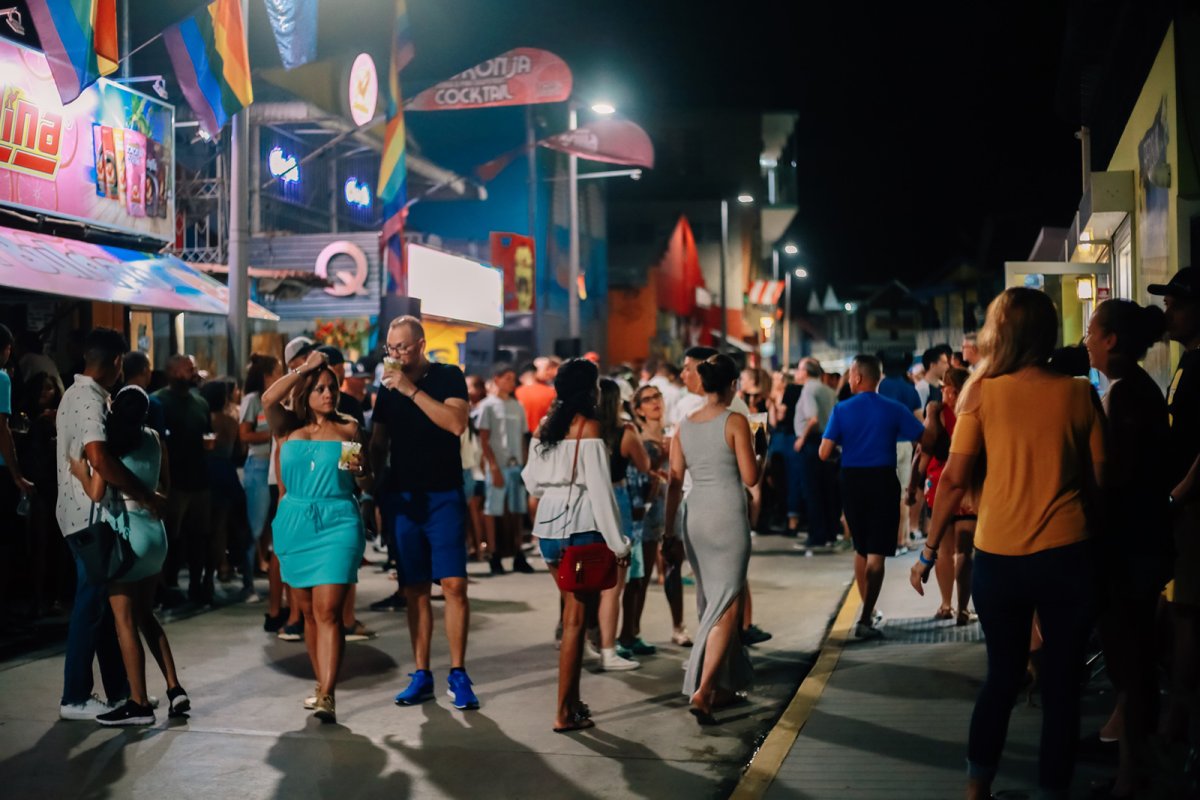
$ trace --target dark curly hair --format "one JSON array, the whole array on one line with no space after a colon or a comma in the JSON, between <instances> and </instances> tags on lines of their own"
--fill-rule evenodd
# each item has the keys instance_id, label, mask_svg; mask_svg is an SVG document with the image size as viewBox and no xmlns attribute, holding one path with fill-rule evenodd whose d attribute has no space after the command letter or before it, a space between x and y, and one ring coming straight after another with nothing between
<instances>
[{"instance_id":1,"label":"dark curly hair","mask_svg":"<svg viewBox=\"0 0 1200 800\"><path fill-rule=\"evenodd\" d=\"M544 451L551 450L569 435L570 425L577 414L591 420L597 418L599 368L594 363L583 358L572 358L560 367L554 382L556 398L548 413L541 423L538 430L539 447Z\"/></svg>"}]
</instances>

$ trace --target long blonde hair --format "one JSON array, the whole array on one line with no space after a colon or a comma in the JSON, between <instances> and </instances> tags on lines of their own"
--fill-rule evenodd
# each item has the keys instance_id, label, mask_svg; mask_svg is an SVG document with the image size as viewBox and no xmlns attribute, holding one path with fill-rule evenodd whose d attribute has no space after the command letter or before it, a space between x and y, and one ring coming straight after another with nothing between
<instances>
[{"instance_id":1,"label":"long blonde hair","mask_svg":"<svg viewBox=\"0 0 1200 800\"><path fill-rule=\"evenodd\" d=\"M1053 303L1043 291L1022 287L1014 287L1005 290L991 302L988 308L985 324L978 337L980 360L960 396L959 410L969 387L979 381L1013 373L1030 366L1044 366L1055 348L1058 332L1058 316Z\"/></svg>"}]
</instances>

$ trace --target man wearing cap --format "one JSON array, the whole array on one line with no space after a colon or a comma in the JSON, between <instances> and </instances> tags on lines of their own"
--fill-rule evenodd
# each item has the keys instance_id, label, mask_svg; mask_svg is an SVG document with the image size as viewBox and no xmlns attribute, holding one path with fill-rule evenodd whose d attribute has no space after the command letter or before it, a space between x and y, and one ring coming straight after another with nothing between
<instances>
[{"instance_id":1,"label":"man wearing cap","mask_svg":"<svg viewBox=\"0 0 1200 800\"><path fill-rule=\"evenodd\" d=\"M340 349L331 345L321 345L315 349L326 356L327 363L334 373L340 387L344 385L347 375L347 366L344 355ZM358 423L360 431L365 431L366 427L362 403L356 398L339 389L338 413L354 418Z\"/></svg>"},{"instance_id":2,"label":"man wearing cap","mask_svg":"<svg viewBox=\"0 0 1200 800\"><path fill-rule=\"evenodd\" d=\"M1170 449L1166 455L1175 487L1169 496L1175 520L1174 531L1176 554L1170 598L1175 631L1171 697L1162 732L1172 741L1188 742L1189 713L1193 713L1200 674L1200 493L1197 489L1200 469L1200 268L1187 267L1178 271L1167 284L1154 284L1147 287L1148 293L1164 297L1167 334L1170 339L1180 344L1184 350L1169 387L1167 397L1171 428Z\"/></svg>"}]
</instances>

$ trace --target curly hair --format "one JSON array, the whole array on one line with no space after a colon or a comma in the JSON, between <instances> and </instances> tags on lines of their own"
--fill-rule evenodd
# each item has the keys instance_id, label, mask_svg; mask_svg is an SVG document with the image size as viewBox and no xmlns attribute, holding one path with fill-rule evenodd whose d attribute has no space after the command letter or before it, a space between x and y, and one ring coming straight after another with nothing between
<instances>
[{"instance_id":1,"label":"curly hair","mask_svg":"<svg viewBox=\"0 0 1200 800\"><path fill-rule=\"evenodd\" d=\"M538 430L539 447L544 451L551 450L569 435L570 425L577 415L596 420L599 395L599 370L595 364L583 358L572 358L559 368L554 383L556 398Z\"/></svg>"}]
</instances>

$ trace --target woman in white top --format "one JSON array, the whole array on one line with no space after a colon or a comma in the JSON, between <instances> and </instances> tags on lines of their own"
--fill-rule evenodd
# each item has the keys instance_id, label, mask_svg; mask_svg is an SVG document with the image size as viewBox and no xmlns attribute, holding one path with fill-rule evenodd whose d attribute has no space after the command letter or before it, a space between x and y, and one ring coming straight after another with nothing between
<instances>
[{"instance_id":1,"label":"woman in white top","mask_svg":"<svg viewBox=\"0 0 1200 800\"><path fill-rule=\"evenodd\" d=\"M603 542L613 551L622 567L629 565L630 541L624 536L610 477L609 455L596 418L599 394L597 366L585 359L572 359L561 367L555 380L556 400L531 443L528 463L521 474L531 499L534 528L544 558L553 573L568 546ZM579 699L586 607L598 602L598 593L561 592L563 604L563 632L559 655L559 693L554 725L555 732L566 733L594 727L588 707Z\"/></svg>"}]
</instances>

